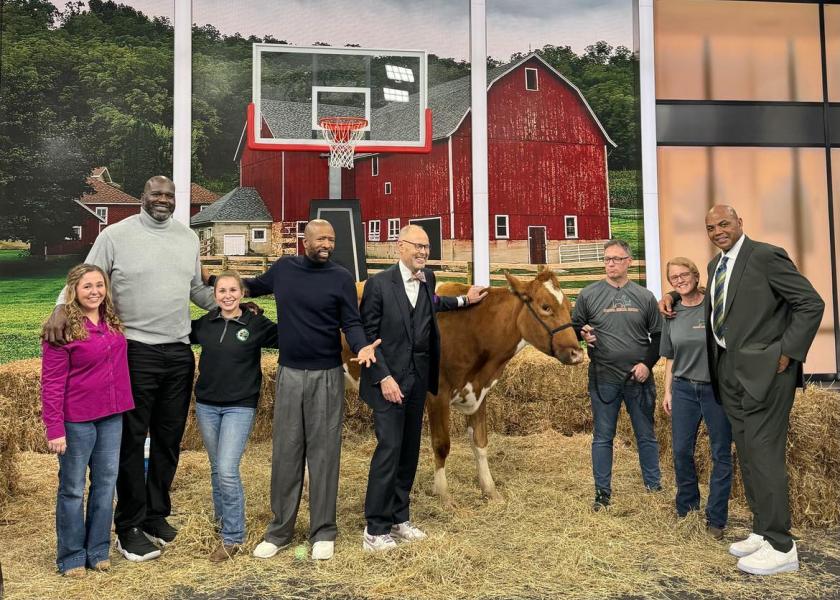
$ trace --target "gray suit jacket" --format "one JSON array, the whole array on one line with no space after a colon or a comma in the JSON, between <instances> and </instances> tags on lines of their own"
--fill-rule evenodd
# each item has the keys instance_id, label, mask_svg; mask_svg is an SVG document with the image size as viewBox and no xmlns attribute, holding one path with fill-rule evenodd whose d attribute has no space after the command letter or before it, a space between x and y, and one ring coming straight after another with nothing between
<instances>
[{"instance_id":1,"label":"gray suit jacket","mask_svg":"<svg viewBox=\"0 0 840 600\"><path fill-rule=\"evenodd\" d=\"M756 399L764 399L775 377L779 358L783 354L792 358L789 368L798 370L798 386L803 388L802 365L822 319L825 304L809 281L797 270L784 249L764 243L745 238L732 271L726 295L723 330L728 352L734 355L736 375L747 392ZM717 395L716 374L718 347L713 335L711 324L711 294L706 294L707 344L712 379ZM718 254L708 265L708 281L712 282L720 258Z\"/></svg>"}]
</instances>

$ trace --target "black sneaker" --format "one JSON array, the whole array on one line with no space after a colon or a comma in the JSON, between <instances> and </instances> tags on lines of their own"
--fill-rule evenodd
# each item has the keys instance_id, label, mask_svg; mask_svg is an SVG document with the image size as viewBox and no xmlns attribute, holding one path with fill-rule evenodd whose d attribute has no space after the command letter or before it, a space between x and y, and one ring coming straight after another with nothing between
<instances>
[{"instance_id":1,"label":"black sneaker","mask_svg":"<svg viewBox=\"0 0 840 600\"><path fill-rule=\"evenodd\" d=\"M146 535L138 528L135 527L117 534L116 548L128 560L134 562L141 562L158 558L161 554L160 549L150 542Z\"/></svg>"},{"instance_id":2,"label":"black sneaker","mask_svg":"<svg viewBox=\"0 0 840 600\"><path fill-rule=\"evenodd\" d=\"M592 506L593 511L599 511L606 508L610 505L610 494L604 490L596 489L595 499Z\"/></svg>"},{"instance_id":3,"label":"black sneaker","mask_svg":"<svg viewBox=\"0 0 840 600\"><path fill-rule=\"evenodd\" d=\"M163 518L160 519L152 522L148 522L143 525L143 532L149 540L160 547L164 547L174 541L178 531L173 527Z\"/></svg>"}]
</instances>

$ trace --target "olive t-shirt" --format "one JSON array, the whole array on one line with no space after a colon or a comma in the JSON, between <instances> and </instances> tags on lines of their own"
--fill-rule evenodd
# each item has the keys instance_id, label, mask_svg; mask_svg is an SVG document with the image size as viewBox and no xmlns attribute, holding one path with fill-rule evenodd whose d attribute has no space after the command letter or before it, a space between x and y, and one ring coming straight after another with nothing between
<instances>
[{"instance_id":1,"label":"olive t-shirt","mask_svg":"<svg viewBox=\"0 0 840 600\"><path fill-rule=\"evenodd\" d=\"M678 302L674 308L676 315L673 319L665 319L660 344L660 355L673 360L672 371L673 376L706 382L711 382L707 357L705 309L704 303L691 307L686 307Z\"/></svg>"},{"instance_id":2,"label":"olive t-shirt","mask_svg":"<svg viewBox=\"0 0 840 600\"><path fill-rule=\"evenodd\" d=\"M578 333L583 325L588 324L593 327L597 342L588 348L590 359L601 368L597 374L608 382L623 382L634 365L645 361L651 341L651 335L661 331L661 319L655 298L649 290L630 280L619 289L602 280L584 287L577 299L573 314L573 326Z\"/></svg>"}]
</instances>

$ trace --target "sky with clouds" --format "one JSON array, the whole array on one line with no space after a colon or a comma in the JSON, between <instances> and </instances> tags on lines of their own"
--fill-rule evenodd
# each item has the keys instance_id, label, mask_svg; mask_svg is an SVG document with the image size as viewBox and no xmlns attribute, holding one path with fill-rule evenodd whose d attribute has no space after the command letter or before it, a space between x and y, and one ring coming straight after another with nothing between
<instances>
[{"instance_id":1,"label":"sky with clouds","mask_svg":"<svg viewBox=\"0 0 840 600\"><path fill-rule=\"evenodd\" d=\"M193 5L193 21L198 25L211 24L225 34L270 35L297 45L310 45L317 41L338 45L353 43L372 48L424 49L441 56L467 60L469 55L469 0L282 0L194 0ZM488 53L495 58L505 60L512 54L538 48L546 44L569 45L578 53L595 41L604 40L613 45L633 46L633 0L486 0ZM150 15L173 17L173 0L118 0Z\"/></svg>"}]
</instances>

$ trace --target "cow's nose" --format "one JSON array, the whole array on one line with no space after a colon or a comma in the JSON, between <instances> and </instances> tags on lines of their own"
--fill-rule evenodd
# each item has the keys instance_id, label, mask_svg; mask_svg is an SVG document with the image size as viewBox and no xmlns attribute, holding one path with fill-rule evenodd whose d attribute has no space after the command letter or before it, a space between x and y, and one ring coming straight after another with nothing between
<instances>
[{"instance_id":1,"label":"cow's nose","mask_svg":"<svg viewBox=\"0 0 840 600\"><path fill-rule=\"evenodd\" d=\"M583 358L583 351L579 348L575 348L570 353L570 364L577 364L581 362Z\"/></svg>"}]
</instances>

